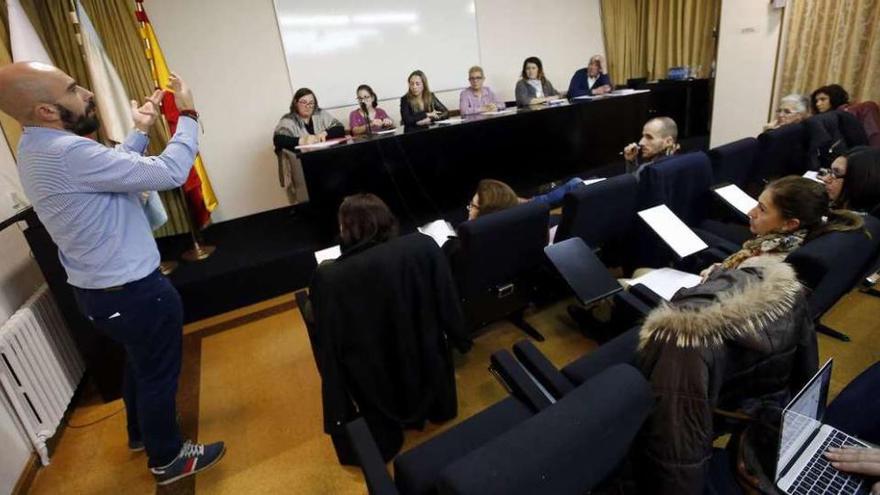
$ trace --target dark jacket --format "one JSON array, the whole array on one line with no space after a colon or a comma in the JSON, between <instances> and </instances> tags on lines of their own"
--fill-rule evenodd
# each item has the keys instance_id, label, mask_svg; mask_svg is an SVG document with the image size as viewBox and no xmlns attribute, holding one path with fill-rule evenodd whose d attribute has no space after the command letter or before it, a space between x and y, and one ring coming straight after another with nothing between
<instances>
[{"instance_id":1,"label":"dark jacket","mask_svg":"<svg viewBox=\"0 0 880 495\"><path fill-rule=\"evenodd\" d=\"M817 369L818 355L814 329L801 286L792 267L767 256L767 263L753 267L719 272L694 288L680 290L669 304L661 306L650 314L641 329L638 360L642 370L649 379L657 401L656 409L644 426L636 452L639 478L645 481L650 493L675 494L701 494L715 436L725 432L724 423L713 411L717 409L755 414L764 400L782 407Z\"/></svg>"},{"instance_id":2,"label":"dark jacket","mask_svg":"<svg viewBox=\"0 0 880 495\"><path fill-rule=\"evenodd\" d=\"M444 254L430 237L420 234L411 234L362 250L354 247L334 262L319 266L313 278L310 295L315 318L315 351L321 376L325 431L330 434L338 433L352 417L352 399L369 423L378 417L381 424L398 428L408 425L419 425L426 420L444 421L457 416L457 404L454 373L450 350L450 343L465 353L470 347L458 298Z\"/></svg>"},{"instance_id":3,"label":"dark jacket","mask_svg":"<svg viewBox=\"0 0 880 495\"><path fill-rule=\"evenodd\" d=\"M585 67L575 72L571 79L567 94L567 98L573 98L581 96L592 96L593 89L606 85L611 86L611 81L608 74L600 73L598 77L592 86L589 85L588 75L588 71Z\"/></svg>"},{"instance_id":4,"label":"dark jacket","mask_svg":"<svg viewBox=\"0 0 880 495\"><path fill-rule=\"evenodd\" d=\"M450 114L446 106L439 100L435 94L432 94L432 103L428 109L420 111L413 109L408 100L408 95L402 96L400 100L400 107L401 121L404 126L411 128L417 126L417 122L421 121L427 117L426 113L437 110L440 114L437 120L447 119Z\"/></svg>"}]
</instances>

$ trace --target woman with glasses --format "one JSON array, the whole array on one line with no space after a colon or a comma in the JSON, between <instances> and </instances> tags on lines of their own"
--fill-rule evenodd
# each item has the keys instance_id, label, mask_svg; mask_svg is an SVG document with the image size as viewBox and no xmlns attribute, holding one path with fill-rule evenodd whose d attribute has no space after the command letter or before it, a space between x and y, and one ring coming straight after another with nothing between
<instances>
[{"instance_id":1,"label":"woman with glasses","mask_svg":"<svg viewBox=\"0 0 880 495\"><path fill-rule=\"evenodd\" d=\"M328 139L343 137L345 133L344 126L336 118L320 109L315 95L309 88L300 88L295 93L290 106L290 112L282 117L274 131L273 142L278 159L280 185L286 188L290 201L295 204L309 200L301 164L295 155L298 146L322 142Z\"/></svg>"},{"instance_id":2,"label":"woman with glasses","mask_svg":"<svg viewBox=\"0 0 880 495\"><path fill-rule=\"evenodd\" d=\"M400 108L401 120L406 128L410 128L427 126L436 121L446 119L449 114L448 110L430 90L427 78L423 71L417 70L411 73L408 78L408 92L400 100Z\"/></svg>"},{"instance_id":3,"label":"woman with glasses","mask_svg":"<svg viewBox=\"0 0 880 495\"><path fill-rule=\"evenodd\" d=\"M824 183L833 208L845 209L869 213L875 211L880 212L880 159L880 151L866 146L860 146L852 149L844 155L837 158L833 161L830 168L819 170L819 177Z\"/></svg>"},{"instance_id":4,"label":"woman with glasses","mask_svg":"<svg viewBox=\"0 0 880 495\"><path fill-rule=\"evenodd\" d=\"M797 93L787 95L781 99L776 112L776 116L774 120L764 126L764 131L774 129L782 126L803 121L810 116L810 100L805 96Z\"/></svg>"},{"instance_id":5,"label":"woman with glasses","mask_svg":"<svg viewBox=\"0 0 880 495\"><path fill-rule=\"evenodd\" d=\"M343 124L330 114L320 109L315 94L309 88L301 88L296 91L290 106L290 113L284 115L281 119L275 130L273 141L276 147L293 150L298 146L322 142L328 139L342 137L346 134Z\"/></svg>"},{"instance_id":6,"label":"woman with glasses","mask_svg":"<svg viewBox=\"0 0 880 495\"><path fill-rule=\"evenodd\" d=\"M472 66L468 72L468 79L470 87L463 90L460 95L460 112L462 116L471 115L500 110L504 109L505 105L504 101L496 97L489 87L484 85L485 78L483 70L480 66Z\"/></svg>"},{"instance_id":7,"label":"woman with glasses","mask_svg":"<svg viewBox=\"0 0 880 495\"><path fill-rule=\"evenodd\" d=\"M358 135L394 128L394 122L382 108L378 107L378 99L372 88L368 85L362 84L356 90L358 109L352 111L349 116L349 127L352 135Z\"/></svg>"}]
</instances>

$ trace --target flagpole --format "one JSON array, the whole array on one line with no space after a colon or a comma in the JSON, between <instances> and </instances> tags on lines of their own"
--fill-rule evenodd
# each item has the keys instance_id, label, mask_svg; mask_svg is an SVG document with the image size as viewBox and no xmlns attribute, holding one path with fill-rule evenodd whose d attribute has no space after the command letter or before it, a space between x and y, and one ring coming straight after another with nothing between
<instances>
[{"instance_id":1,"label":"flagpole","mask_svg":"<svg viewBox=\"0 0 880 495\"><path fill-rule=\"evenodd\" d=\"M184 210L187 224L190 231L192 243L192 247L181 254L181 258L186 261L192 262L201 261L211 256L216 250L216 246L204 244L201 238L200 228L196 227L197 221L193 218L193 214L188 204L185 191L183 185L177 189ZM158 89L162 89L158 80L157 72L152 55L148 59L154 80L154 86ZM139 1L135 0L135 12L144 15L143 6ZM152 48L149 44L148 40L144 38L145 53L152 53ZM168 130L171 130L164 113L161 113L162 121ZM146 30L145 21L140 18L137 18L142 30Z\"/></svg>"}]
</instances>

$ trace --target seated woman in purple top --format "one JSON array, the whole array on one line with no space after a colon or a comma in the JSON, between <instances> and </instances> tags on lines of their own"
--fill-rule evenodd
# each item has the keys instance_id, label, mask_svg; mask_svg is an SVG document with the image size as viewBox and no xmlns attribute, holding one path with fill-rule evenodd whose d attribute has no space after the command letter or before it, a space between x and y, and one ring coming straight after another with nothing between
<instances>
[{"instance_id":1,"label":"seated woman in purple top","mask_svg":"<svg viewBox=\"0 0 880 495\"><path fill-rule=\"evenodd\" d=\"M470 87L463 90L460 95L460 112L462 116L477 114L504 109L505 105L504 101L496 97L489 87L483 85L485 78L483 70L480 66L472 66L468 72L468 78Z\"/></svg>"},{"instance_id":2,"label":"seated woman in purple top","mask_svg":"<svg viewBox=\"0 0 880 495\"><path fill-rule=\"evenodd\" d=\"M369 85L363 84L358 87L356 92L359 109L353 110L349 116L349 127L352 135L358 135L365 134L369 131L373 132L388 129L394 128L394 123L384 110L377 106L377 97L375 93ZM370 126L366 125L369 120Z\"/></svg>"}]
</instances>

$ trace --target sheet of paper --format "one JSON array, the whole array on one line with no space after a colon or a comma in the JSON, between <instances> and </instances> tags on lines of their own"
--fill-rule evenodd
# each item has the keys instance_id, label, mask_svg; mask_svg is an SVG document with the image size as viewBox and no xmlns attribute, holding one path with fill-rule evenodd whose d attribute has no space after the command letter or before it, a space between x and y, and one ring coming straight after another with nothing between
<instances>
[{"instance_id":1,"label":"sheet of paper","mask_svg":"<svg viewBox=\"0 0 880 495\"><path fill-rule=\"evenodd\" d=\"M549 229L549 234L548 238L549 240L548 245L550 245L554 244L555 240L555 236L556 234L558 229L558 225L555 225Z\"/></svg>"},{"instance_id":2,"label":"sheet of paper","mask_svg":"<svg viewBox=\"0 0 880 495\"><path fill-rule=\"evenodd\" d=\"M434 122L438 125L449 125L458 124L464 121L461 117L452 117Z\"/></svg>"},{"instance_id":3,"label":"sheet of paper","mask_svg":"<svg viewBox=\"0 0 880 495\"><path fill-rule=\"evenodd\" d=\"M821 179L818 178L818 172L816 171L806 171L803 175L803 177L813 180L817 182L824 183Z\"/></svg>"},{"instance_id":4,"label":"sheet of paper","mask_svg":"<svg viewBox=\"0 0 880 495\"><path fill-rule=\"evenodd\" d=\"M372 134L375 135L380 135L389 134L393 133L397 131L397 129L388 129L384 130L378 131L373 131Z\"/></svg>"},{"instance_id":5,"label":"sheet of paper","mask_svg":"<svg viewBox=\"0 0 880 495\"><path fill-rule=\"evenodd\" d=\"M596 178L584 179L583 182L585 185L589 185L597 183L606 180L606 178L602 177L598 178Z\"/></svg>"},{"instance_id":6,"label":"sheet of paper","mask_svg":"<svg viewBox=\"0 0 880 495\"><path fill-rule=\"evenodd\" d=\"M736 209L745 215L748 215L751 210L758 204L758 201L753 198L740 189L737 185L733 184L714 189L714 192Z\"/></svg>"},{"instance_id":7,"label":"sheet of paper","mask_svg":"<svg viewBox=\"0 0 880 495\"><path fill-rule=\"evenodd\" d=\"M574 100L590 100L595 98L594 96L588 95L583 95L575 97L571 98Z\"/></svg>"},{"instance_id":8,"label":"sheet of paper","mask_svg":"<svg viewBox=\"0 0 880 495\"><path fill-rule=\"evenodd\" d=\"M327 141L317 143L300 145L295 148L301 150L308 150L325 148L336 144L342 142L346 141L351 138L347 136L345 137L331 139L325 140Z\"/></svg>"},{"instance_id":9,"label":"sheet of paper","mask_svg":"<svg viewBox=\"0 0 880 495\"><path fill-rule=\"evenodd\" d=\"M439 219L419 227L418 226L418 231L433 238L437 244L442 247L449 237L455 236L455 232L450 223L441 219Z\"/></svg>"},{"instance_id":10,"label":"sheet of paper","mask_svg":"<svg viewBox=\"0 0 880 495\"><path fill-rule=\"evenodd\" d=\"M629 281L629 285L643 284L662 297L666 300L671 300L674 294L680 289L684 287L688 288L693 287L701 283L701 277L690 273L684 272L670 268L660 268L662 269L653 270L646 274Z\"/></svg>"},{"instance_id":11,"label":"sheet of paper","mask_svg":"<svg viewBox=\"0 0 880 495\"><path fill-rule=\"evenodd\" d=\"M638 212L639 216L674 250L679 257L683 258L707 248L708 246L683 222L665 205L660 205L655 207L644 210Z\"/></svg>"},{"instance_id":12,"label":"sheet of paper","mask_svg":"<svg viewBox=\"0 0 880 495\"><path fill-rule=\"evenodd\" d=\"M501 110L490 111L484 112L484 115L504 115L516 113L517 109L514 107L510 108L509 108Z\"/></svg>"},{"instance_id":13,"label":"sheet of paper","mask_svg":"<svg viewBox=\"0 0 880 495\"><path fill-rule=\"evenodd\" d=\"M337 245L321 250L313 252L317 263L319 264L324 261L329 260L333 260L341 256L341 247L338 245Z\"/></svg>"}]
</instances>

